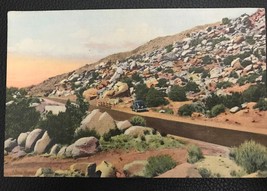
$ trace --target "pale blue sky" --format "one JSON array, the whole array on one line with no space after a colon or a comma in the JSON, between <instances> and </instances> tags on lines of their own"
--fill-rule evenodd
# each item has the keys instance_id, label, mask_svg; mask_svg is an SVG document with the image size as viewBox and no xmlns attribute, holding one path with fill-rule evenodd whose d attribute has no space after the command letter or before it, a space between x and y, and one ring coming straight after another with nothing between
<instances>
[{"instance_id":1,"label":"pale blue sky","mask_svg":"<svg viewBox=\"0 0 267 191\"><path fill-rule=\"evenodd\" d=\"M8 52L15 54L30 56L38 56L95 60L102 58L110 54L133 49L154 38L161 36L172 35L195 26L220 21L225 17L234 18L239 16L244 13L250 14L256 11L256 8L233 8L229 9L148 9L114 10L89 10L67 11L54 11L8 12Z\"/></svg>"}]
</instances>

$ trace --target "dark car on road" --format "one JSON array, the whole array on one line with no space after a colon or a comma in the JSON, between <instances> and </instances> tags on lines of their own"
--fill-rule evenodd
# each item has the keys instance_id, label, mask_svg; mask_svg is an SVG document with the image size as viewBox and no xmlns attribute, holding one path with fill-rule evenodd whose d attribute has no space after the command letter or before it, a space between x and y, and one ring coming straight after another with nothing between
<instances>
[{"instance_id":1,"label":"dark car on road","mask_svg":"<svg viewBox=\"0 0 267 191\"><path fill-rule=\"evenodd\" d=\"M137 112L142 111L148 111L148 109L144 101L142 100L137 100L135 101L134 101L132 106L131 107L132 110Z\"/></svg>"}]
</instances>

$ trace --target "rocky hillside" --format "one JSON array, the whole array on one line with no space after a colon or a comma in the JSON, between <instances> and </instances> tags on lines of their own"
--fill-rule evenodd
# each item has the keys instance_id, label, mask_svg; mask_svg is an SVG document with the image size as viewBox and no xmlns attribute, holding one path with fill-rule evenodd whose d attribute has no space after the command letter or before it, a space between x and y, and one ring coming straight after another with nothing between
<instances>
[{"instance_id":1,"label":"rocky hillside","mask_svg":"<svg viewBox=\"0 0 267 191\"><path fill-rule=\"evenodd\" d=\"M219 95L226 95L233 92L241 92L248 88L250 84L258 82L263 82L263 76L266 76L266 38L265 15L264 9L260 9L252 15L244 14L237 18L233 19L223 18L221 22L210 25L196 27L173 36L162 37L154 39L132 51L111 55L91 65L87 65L75 71L51 78L36 86L30 88L30 93L37 95L60 96L62 97L74 94L78 91L85 90L84 95L87 99L116 98L119 96L129 96L135 99L135 88L140 82L136 78L141 77L148 88L153 87L168 94L172 86L176 85L184 87L190 82L194 82L197 86L198 91L188 91L186 95L188 99L202 99L207 97L212 93ZM129 78L134 86L130 87L126 82ZM164 79L164 85L159 85L163 80Z\"/></svg>"}]
</instances>

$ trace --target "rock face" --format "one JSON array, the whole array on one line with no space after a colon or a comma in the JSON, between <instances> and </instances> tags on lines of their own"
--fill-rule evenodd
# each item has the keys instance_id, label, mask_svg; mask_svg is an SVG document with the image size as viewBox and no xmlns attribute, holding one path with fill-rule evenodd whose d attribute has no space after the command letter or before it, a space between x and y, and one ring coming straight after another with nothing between
<instances>
[{"instance_id":1,"label":"rock face","mask_svg":"<svg viewBox=\"0 0 267 191\"><path fill-rule=\"evenodd\" d=\"M58 155L56 154L60 151L60 147L61 148L59 144L54 144L56 145L53 145L51 149L49 154L52 155Z\"/></svg>"},{"instance_id":2,"label":"rock face","mask_svg":"<svg viewBox=\"0 0 267 191\"><path fill-rule=\"evenodd\" d=\"M172 169L158 176L157 178L189 178L201 178L201 176L198 172L194 165L188 163L184 163L180 165L179 165Z\"/></svg>"},{"instance_id":3,"label":"rock face","mask_svg":"<svg viewBox=\"0 0 267 191\"><path fill-rule=\"evenodd\" d=\"M98 134L102 136L103 135L106 133L108 133L111 129L115 129L116 127L115 122L111 116L106 112L102 113L97 109L98 110L94 110L80 123L82 124L79 130L82 129L88 129L93 130L93 129L97 131Z\"/></svg>"},{"instance_id":4,"label":"rock face","mask_svg":"<svg viewBox=\"0 0 267 191\"><path fill-rule=\"evenodd\" d=\"M17 146L17 142L16 139L8 138L10 139L7 139L4 143L4 149L8 152L12 151L13 148Z\"/></svg>"},{"instance_id":5,"label":"rock face","mask_svg":"<svg viewBox=\"0 0 267 191\"><path fill-rule=\"evenodd\" d=\"M28 136L26 140L25 146L25 150L28 152L33 150L36 143L42 136L43 135L43 131L40 129L34 129Z\"/></svg>"},{"instance_id":6,"label":"rock face","mask_svg":"<svg viewBox=\"0 0 267 191\"><path fill-rule=\"evenodd\" d=\"M137 126L133 126L129 128L124 132L124 134L134 136L141 136L147 134L152 134L153 129L147 127Z\"/></svg>"},{"instance_id":7,"label":"rock face","mask_svg":"<svg viewBox=\"0 0 267 191\"><path fill-rule=\"evenodd\" d=\"M124 131L133 125L127 120L123 121L118 121L116 124L118 129L122 131Z\"/></svg>"},{"instance_id":8,"label":"rock face","mask_svg":"<svg viewBox=\"0 0 267 191\"><path fill-rule=\"evenodd\" d=\"M126 177L145 177L145 168L148 163L146 160L137 160L125 165L123 168L123 171Z\"/></svg>"},{"instance_id":9,"label":"rock face","mask_svg":"<svg viewBox=\"0 0 267 191\"><path fill-rule=\"evenodd\" d=\"M34 153L39 154L45 153L49 148L48 148L51 142L51 140L47 132L47 131L43 134L42 138L37 141L34 148Z\"/></svg>"},{"instance_id":10,"label":"rock face","mask_svg":"<svg viewBox=\"0 0 267 191\"><path fill-rule=\"evenodd\" d=\"M99 140L94 137L85 137L76 141L73 145L72 153L72 157L75 158L89 156L95 153L99 150Z\"/></svg>"},{"instance_id":11,"label":"rock face","mask_svg":"<svg viewBox=\"0 0 267 191\"><path fill-rule=\"evenodd\" d=\"M21 146L25 146L26 140L28 136L30 133L31 132L27 132L25 133L21 133L18 138L17 141L18 145Z\"/></svg>"},{"instance_id":12,"label":"rock face","mask_svg":"<svg viewBox=\"0 0 267 191\"><path fill-rule=\"evenodd\" d=\"M106 161L102 161L96 168L96 171L100 171L101 172L101 176L99 177L116 177L116 170L114 166L110 163Z\"/></svg>"}]
</instances>

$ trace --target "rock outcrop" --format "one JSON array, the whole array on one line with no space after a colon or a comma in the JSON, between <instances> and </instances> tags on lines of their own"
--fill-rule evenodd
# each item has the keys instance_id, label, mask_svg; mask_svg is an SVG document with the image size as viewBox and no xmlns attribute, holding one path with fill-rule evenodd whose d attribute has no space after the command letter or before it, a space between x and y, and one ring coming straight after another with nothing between
<instances>
[{"instance_id":1,"label":"rock outcrop","mask_svg":"<svg viewBox=\"0 0 267 191\"><path fill-rule=\"evenodd\" d=\"M100 149L99 146L99 140L94 137L85 137L78 140L73 144L72 153L71 153L73 158L75 158L89 156L96 153Z\"/></svg>"},{"instance_id":2,"label":"rock outcrop","mask_svg":"<svg viewBox=\"0 0 267 191\"><path fill-rule=\"evenodd\" d=\"M51 141L51 140L47 132L47 131L43 134L42 138L37 141L34 147L34 153L38 154L42 154L46 152L47 151L48 151Z\"/></svg>"},{"instance_id":3,"label":"rock outcrop","mask_svg":"<svg viewBox=\"0 0 267 191\"><path fill-rule=\"evenodd\" d=\"M44 130L38 129L34 129L27 137L25 145L25 149L28 153L29 152L33 150L36 143L42 136L44 132L42 131Z\"/></svg>"}]
</instances>

